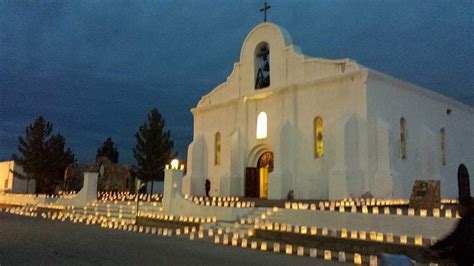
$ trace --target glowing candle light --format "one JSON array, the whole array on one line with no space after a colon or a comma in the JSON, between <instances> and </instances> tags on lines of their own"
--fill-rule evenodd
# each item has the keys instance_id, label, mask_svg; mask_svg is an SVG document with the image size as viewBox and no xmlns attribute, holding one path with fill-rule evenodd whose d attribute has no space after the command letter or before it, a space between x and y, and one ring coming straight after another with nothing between
<instances>
[{"instance_id":1,"label":"glowing candle light","mask_svg":"<svg viewBox=\"0 0 474 266\"><path fill-rule=\"evenodd\" d=\"M396 211L397 216L401 216L403 213L401 208L397 208Z\"/></svg>"},{"instance_id":2,"label":"glowing candle light","mask_svg":"<svg viewBox=\"0 0 474 266\"><path fill-rule=\"evenodd\" d=\"M379 208L377 207L373 207L372 210L373 215L374 214L378 214L379 212Z\"/></svg>"},{"instance_id":3,"label":"glowing candle light","mask_svg":"<svg viewBox=\"0 0 474 266\"><path fill-rule=\"evenodd\" d=\"M280 243L276 242L274 242L273 245L273 252L278 253L280 252Z\"/></svg>"},{"instance_id":4,"label":"glowing candle light","mask_svg":"<svg viewBox=\"0 0 474 266\"><path fill-rule=\"evenodd\" d=\"M189 234L189 238L190 240L194 240L195 238L195 237L194 233L190 233L192 234Z\"/></svg>"},{"instance_id":5,"label":"glowing candle light","mask_svg":"<svg viewBox=\"0 0 474 266\"><path fill-rule=\"evenodd\" d=\"M248 242L246 238L243 238L241 243L241 247L243 248L247 248L247 242Z\"/></svg>"},{"instance_id":6,"label":"glowing candle light","mask_svg":"<svg viewBox=\"0 0 474 266\"><path fill-rule=\"evenodd\" d=\"M452 216L452 214L451 209L446 209L445 212L445 217L447 218L451 218Z\"/></svg>"},{"instance_id":7,"label":"glowing candle light","mask_svg":"<svg viewBox=\"0 0 474 266\"><path fill-rule=\"evenodd\" d=\"M330 250L324 250L324 260L330 260L332 259L332 255Z\"/></svg>"},{"instance_id":8,"label":"glowing candle light","mask_svg":"<svg viewBox=\"0 0 474 266\"><path fill-rule=\"evenodd\" d=\"M384 209L384 213L385 215L389 215L390 213L390 208L389 207L385 207Z\"/></svg>"},{"instance_id":9,"label":"glowing candle light","mask_svg":"<svg viewBox=\"0 0 474 266\"><path fill-rule=\"evenodd\" d=\"M215 235L214 239L214 243L217 244L221 243L220 242L220 236L219 235Z\"/></svg>"},{"instance_id":10,"label":"glowing candle light","mask_svg":"<svg viewBox=\"0 0 474 266\"><path fill-rule=\"evenodd\" d=\"M300 229L299 231L299 225L295 225L294 228L294 233L299 233Z\"/></svg>"},{"instance_id":11,"label":"glowing candle light","mask_svg":"<svg viewBox=\"0 0 474 266\"><path fill-rule=\"evenodd\" d=\"M309 256L312 258L316 258L317 256L317 249L315 248L310 248L309 252Z\"/></svg>"},{"instance_id":12,"label":"glowing candle light","mask_svg":"<svg viewBox=\"0 0 474 266\"><path fill-rule=\"evenodd\" d=\"M375 241L377 238L377 233L374 231L370 231L369 236L370 240L371 240Z\"/></svg>"},{"instance_id":13,"label":"glowing candle light","mask_svg":"<svg viewBox=\"0 0 474 266\"><path fill-rule=\"evenodd\" d=\"M338 261L341 262L346 262L346 256L344 251L340 251L338 255Z\"/></svg>"},{"instance_id":14,"label":"glowing candle light","mask_svg":"<svg viewBox=\"0 0 474 266\"><path fill-rule=\"evenodd\" d=\"M424 245L423 244L422 236L420 235L415 235L415 237L414 241L415 245L420 246Z\"/></svg>"},{"instance_id":15,"label":"glowing candle light","mask_svg":"<svg viewBox=\"0 0 474 266\"><path fill-rule=\"evenodd\" d=\"M279 231L280 230L280 226L279 223L275 223L274 225L274 229L275 231Z\"/></svg>"},{"instance_id":16,"label":"glowing candle light","mask_svg":"<svg viewBox=\"0 0 474 266\"><path fill-rule=\"evenodd\" d=\"M364 231L359 231L359 239L364 240L366 240L366 232Z\"/></svg>"},{"instance_id":17,"label":"glowing candle light","mask_svg":"<svg viewBox=\"0 0 474 266\"><path fill-rule=\"evenodd\" d=\"M378 263L377 259L377 256L371 255L369 258L369 266L377 266L377 261Z\"/></svg>"},{"instance_id":18,"label":"glowing candle light","mask_svg":"<svg viewBox=\"0 0 474 266\"><path fill-rule=\"evenodd\" d=\"M401 235L400 238L400 243L403 244L407 244L407 235Z\"/></svg>"},{"instance_id":19,"label":"glowing candle light","mask_svg":"<svg viewBox=\"0 0 474 266\"><path fill-rule=\"evenodd\" d=\"M367 214L368 213L368 209L367 206L363 206L362 209L362 213Z\"/></svg>"},{"instance_id":20,"label":"glowing candle light","mask_svg":"<svg viewBox=\"0 0 474 266\"><path fill-rule=\"evenodd\" d=\"M257 241L251 241L251 249L257 249Z\"/></svg>"},{"instance_id":21,"label":"glowing candle light","mask_svg":"<svg viewBox=\"0 0 474 266\"><path fill-rule=\"evenodd\" d=\"M238 238L234 237L232 239L232 246L237 246L238 242Z\"/></svg>"},{"instance_id":22,"label":"glowing candle light","mask_svg":"<svg viewBox=\"0 0 474 266\"><path fill-rule=\"evenodd\" d=\"M176 235L179 236L181 235L181 230L182 229L178 228L176 230Z\"/></svg>"},{"instance_id":23,"label":"glowing candle light","mask_svg":"<svg viewBox=\"0 0 474 266\"><path fill-rule=\"evenodd\" d=\"M264 241L262 241L260 247L261 251L267 251L267 243Z\"/></svg>"},{"instance_id":24,"label":"glowing candle light","mask_svg":"<svg viewBox=\"0 0 474 266\"><path fill-rule=\"evenodd\" d=\"M377 241L379 242L383 242L384 238L384 237L383 233L377 233Z\"/></svg>"},{"instance_id":25,"label":"glowing candle light","mask_svg":"<svg viewBox=\"0 0 474 266\"><path fill-rule=\"evenodd\" d=\"M226 234L224 234L223 237L223 243L224 245L228 245L229 241L228 235Z\"/></svg>"},{"instance_id":26,"label":"glowing candle light","mask_svg":"<svg viewBox=\"0 0 474 266\"><path fill-rule=\"evenodd\" d=\"M292 245L286 244L285 248L285 252L287 255L291 255L292 253Z\"/></svg>"},{"instance_id":27,"label":"glowing candle light","mask_svg":"<svg viewBox=\"0 0 474 266\"><path fill-rule=\"evenodd\" d=\"M341 233L341 238L347 238L347 229L346 228L342 228Z\"/></svg>"},{"instance_id":28,"label":"glowing candle light","mask_svg":"<svg viewBox=\"0 0 474 266\"><path fill-rule=\"evenodd\" d=\"M361 254L357 253L354 253L354 264L359 265L363 264L362 263L362 259Z\"/></svg>"},{"instance_id":29,"label":"glowing candle light","mask_svg":"<svg viewBox=\"0 0 474 266\"><path fill-rule=\"evenodd\" d=\"M394 239L393 241L394 237L393 239L393 233L387 233L386 240L388 243L393 243Z\"/></svg>"},{"instance_id":30,"label":"glowing candle light","mask_svg":"<svg viewBox=\"0 0 474 266\"><path fill-rule=\"evenodd\" d=\"M328 229L324 227L322 230L322 234L323 236L327 236L328 234Z\"/></svg>"},{"instance_id":31,"label":"glowing candle light","mask_svg":"<svg viewBox=\"0 0 474 266\"><path fill-rule=\"evenodd\" d=\"M317 235L317 227L313 226L312 226L310 232L311 235Z\"/></svg>"},{"instance_id":32,"label":"glowing candle light","mask_svg":"<svg viewBox=\"0 0 474 266\"><path fill-rule=\"evenodd\" d=\"M408 211L408 215L410 216L414 216L415 214L415 210L413 208L409 208Z\"/></svg>"},{"instance_id":33,"label":"glowing candle light","mask_svg":"<svg viewBox=\"0 0 474 266\"><path fill-rule=\"evenodd\" d=\"M351 209L351 213L356 213L357 211L357 207L356 206L352 206Z\"/></svg>"},{"instance_id":34,"label":"glowing candle light","mask_svg":"<svg viewBox=\"0 0 474 266\"><path fill-rule=\"evenodd\" d=\"M292 209L294 210L298 210L298 204L296 203L292 203L291 206Z\"/></svg>"},{"instance_id":35,"label":"glowing candle light","mask_svg":"<svg viewBox=\"0 0 474 266\"><path fill-rule=\"evenodd\" d=\"M301 234L307 234L307 227L305 226L301 226L300 231Z\"/></svg>"}]
</instances>

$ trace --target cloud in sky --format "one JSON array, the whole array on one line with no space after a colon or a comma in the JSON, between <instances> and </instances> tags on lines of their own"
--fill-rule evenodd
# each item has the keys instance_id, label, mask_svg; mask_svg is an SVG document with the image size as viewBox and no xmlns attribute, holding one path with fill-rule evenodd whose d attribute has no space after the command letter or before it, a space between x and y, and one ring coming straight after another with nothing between
<instances>
[{"instance_id":1,"label":"cloud in sky","mask_svg":"<svg viewBox=\"0 0 474 266\"><path fill-rule=\"evenodd\" d=\"M16 149L18 135L23 134L25 127L40 115L53 122L55 129L66 136L66 140L80 160L92 160L99 145L110 135L119 148L121 162L133 162L134 134L151 108L156 107L163 113L181 158L186 158L187 146L192 139L192 116L189 111L201 97L225 80L239 56L242 43L249 31L263 19L258 11L264 1L109 1L0 1L0 159L7 159ZM472 25L473 4L469 1L271 1L269 20L287 29L296 43L306 55L327 58L351 58L366 66L446 95L470 105L474 105L474 71L470 62L474 56L474 31Z\"/></svg>"}]
</instances>

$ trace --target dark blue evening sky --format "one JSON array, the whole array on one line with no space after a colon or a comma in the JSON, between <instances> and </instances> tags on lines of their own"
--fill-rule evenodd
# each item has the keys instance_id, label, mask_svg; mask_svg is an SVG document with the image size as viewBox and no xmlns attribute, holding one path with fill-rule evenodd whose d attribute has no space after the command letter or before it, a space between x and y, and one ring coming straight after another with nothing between
<instances>
[{"instance_id":1,"label":"dark blue evening sky","mask_svg":"<svg viewBox=\"0 0 474 266\"><path fill-rule=\"evenodd\" d=\"M180 158L186 158L187 147L192 139L193 120L189 109L195 106L200 97L225 80L239 56L241 46L248 32L263 19L259 11L264 1L191 1L117 1L42 1L0 0L0 160L7 160L16 150L18 136L24 133L24 128L40 114L53 123L55 131L62 133L79 160L90 161L94 159L97 148L110 135L120 150L120 162L133 163L132 149L135 143L134 134L151 108L157 107L165 117ZM272 7L269 14L269 20L287 29L296 45L307 55L326 58L350 58L365 66L430 89L470 105L474 106L474 68L472 62L474 55L473 2L469 1L358 0L280 1L268 1Z\"/></svg>"}]
</instances>

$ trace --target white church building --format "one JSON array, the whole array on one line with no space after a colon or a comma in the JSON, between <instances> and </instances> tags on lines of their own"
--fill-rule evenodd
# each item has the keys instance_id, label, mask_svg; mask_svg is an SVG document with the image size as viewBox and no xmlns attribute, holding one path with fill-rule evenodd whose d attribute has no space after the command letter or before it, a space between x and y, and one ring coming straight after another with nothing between
<instances>
[{"instance_id":1,"label":"white church building","mask_svg":"<svg viewBox=\"0 0 474 266\"><path fill-rule=\"evenodd\" d=\"M205 195L205 182L208 178L211 183L210 196L234 196L285 199L291 190L295 199L335 199L358 197L368 192L375 197L388 198L409 198L414 180L421 179L440 180L442 198L456 198L458 194L457 170L461 163L473 172L474 167L474 108L434 92L369 69L349 59L335 60L307 57L292 43L290 35L283 29L272 23L262 23L253 28L242 45L240 57L226 81L201 98L196 107L191 110L194 117L193 142L189 145L187 172L183 180L183 193L194 195Z\"/></svg>"}]
</instances>

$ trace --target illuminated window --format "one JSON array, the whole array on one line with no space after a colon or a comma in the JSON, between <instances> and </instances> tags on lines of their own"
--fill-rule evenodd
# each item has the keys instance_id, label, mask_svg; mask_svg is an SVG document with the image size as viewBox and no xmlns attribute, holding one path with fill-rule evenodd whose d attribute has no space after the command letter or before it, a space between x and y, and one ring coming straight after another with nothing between
<instances>
[{"instance_id":1,"label":"illuminated window","mask_svg":"<svg viewBox=\"0 0 474 266\"><path fill-rule=\"evenodd\" d=\"M444 128L441 128L440 133L440 141L441 153L441 157L442 165L446 165L446 142L445 144L446 133Z\"/></svg>"},{"instance_id":2,"label":"illuminated window","mask_svg":"<svg viewBox=\"0 0 474 266\"><path fill-rule=\"evenodd\" d=\"M256 138L259 139L265 139L267 136L267 116L265 112L260 112L257 119L257 123Z\"/></svg>"},{"instance_id":3,"label":"illuminated window","mask_svg":"<svg viewBox=\"0 0 474 266\"><path fill-rule=\"evenodd\" d=\"M218 131L215 135L215 156L214 161L215 165L220 165L221 151L221 135Z\"/></svg>"},{"instance_id":4,"label":"illuminated window","mask_svg":"<svg viewBox=\"0 0 474 266\"><path fill-rule=\"evenodd\" d=\"M323 119L319 116L314 119L314 136L315 144L314 148L315 154L315 158L319 158L323 156L324 154L324 149L323 134L324 130L323 125Z\"/></svg>"},{"instance_id":5,"label":"illuminated window","mask_svg":"<svg viewBox=\"0 0 474 266\"><path fill-rule=\"evenodd\" d=\"M405 118L402 117L400 120L400 155L401 159L406 159L406 122Z\"/></svg>"}]
</instances>

